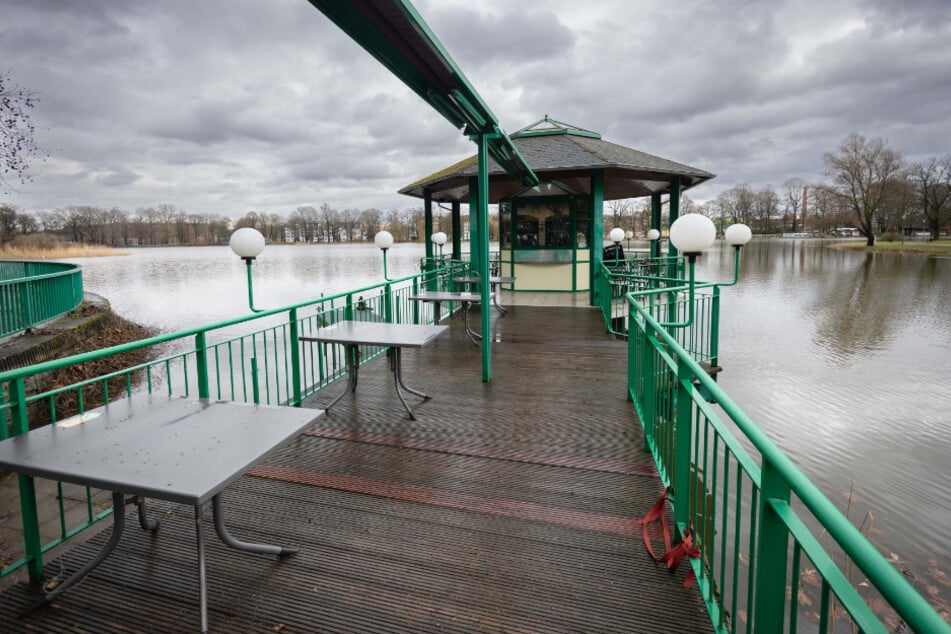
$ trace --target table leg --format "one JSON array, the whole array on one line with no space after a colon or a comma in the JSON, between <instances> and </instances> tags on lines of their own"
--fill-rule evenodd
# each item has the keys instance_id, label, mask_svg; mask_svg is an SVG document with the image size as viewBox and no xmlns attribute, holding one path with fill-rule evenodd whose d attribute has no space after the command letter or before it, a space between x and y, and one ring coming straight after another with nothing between
<instances>
[{"instance_id":1,"label":"table leg","mask_svg":"<svg viewBox=\"0 0 951 634\"><path fill-rule=\"evenodd\" d=\"M407 412L411 420L417 420L415 414L405 401L400 388L417 395L427 400L432 397L424 393L406 386L403 382L401 368L401 347L393 347L391 357L391 367L394 377L394 383L397 395Z\"/></svg>"},{"instance_id":2,"label":"table leg","mask_svg":"<svg viewBox=\"0 0 951 634\"><path fill-rule=\"evenodd\" d=\"M464 302L464 325L466 333L469 338L474 344L478 346L480 345L481 335L473 331L470 326L469 315L469 310L471 306L472 302Z\"/></svg>"},{"instance_id":3,"label":"table leg","mask_svg":"<svg viewBox=\"0 0 951 634\"><path fill-rule=\"evenodd\" d=\"M359 349L357 345L353 344L345 344L345 360L347 369L348 381L348 386L328 405L323 408L325 411L329 411L331 407L337 403L348 391L354 393L356 389L358 379L359 363Z\"/></svg>"},{"instance_id":4,"label":"table leg","mask_svg":"<svg viewBox=\"0 0 951 634\"><path fill-rule=\"evenodd\" d=\"M143 530L154 531L159 527L159 520L155 519L150 521L147 517L146 504L146 498L139 496L133 496L132 501L137 506L139 523Z\"/></svg>"},{"instance_id":5,"label":"table leg","mask_svg":"<svg viewBox=\"0 0 951 634\"><path fill-rule=\"evenodd\" d=\"M115 548L124 532L125 524L125 495L120 492L112 492L114 525L113 531L109 539L100 552L89 562L49 592L38 602L24 611L21 616L26 616L48 605L63 592L81 580L103 561Z\"/></svg>"},{"instance_id":6,"label":"table leg","mask_svg":"<svg viewBox=\"0 0 951 634\"><path fill-rule=\"evenodd\" d=\"M215 529L219 538L223 543L231 548L247 552L276 555L280 558L284 558L292 555L298 552L299 548L286 547L264 544L244 542L236 539L228 532L224 524L223 513L221 506L221 495L220 493L212 497L214 523Z\"/></svg>"},{"instance_id":7,"label":"table leg","mask_svg":"<svg viewBox=\"0 0 951 634\"><path fill-rule=\"evenodd\" d=\"M199 598L200 606L200 631L204 634L208 633L207 608L206 574L205 559L205 551L202 525L203 511L203 504L195 505L196 546L197 544L198 562Z\"/></svg>"},{"instance_id":8,"label":"table leg","mask_svg":"<svg viewBox=\"0 0 951 634\"><path fill-rule=\"evenodd\" d=\"M508 311L499 303L498 299L499 293L497 284L492 284L491 287L493 294L492 303L503 317Z\"/></svg>"}]
</instances>

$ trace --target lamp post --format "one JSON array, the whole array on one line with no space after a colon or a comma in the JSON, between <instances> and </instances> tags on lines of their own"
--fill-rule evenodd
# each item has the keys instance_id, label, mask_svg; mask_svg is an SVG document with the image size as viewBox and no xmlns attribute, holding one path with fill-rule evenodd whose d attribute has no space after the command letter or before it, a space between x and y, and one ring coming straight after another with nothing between
<instances>
[{"instance_id":1,"label":"lamp post","mask_svg":"<svg viewBox=\"0 0 951 634\"><path fill-rule=\"evenodd\" d=\"M653 228L648 230L646 236L651 244L651 258L657 258L660 256L659 249L659 241L661 234L658 229Z\"/></svg>"},{"instance_id":2,"label":"lamp post","mask_svg":"<svg viewBox=\"0 0 951 634\"><path fill-rule=\"evenodd\" d=\"M374 239L375 245L383 251L383 276L386 281L391 281L387 275L387 259L386 257L387 251L393 244L394 240L392 234L389 232L384 230L377 233Z\"/></svg>"},{"instance_id":3,"label":"lamp post","mask_svg":"<svg viewBox=\"0 0 951 634\"><path fill-rule=\"evenodd\" d=\"M618 253L620 250L620 242L624 239L625 235L625 231L617 226L610 231L609 236L610 240L615 243L615 267L618 263Z\"/></svg>"},{"instance_id":4,"label":"lamp post","mask_svg":"<svg viewBox=\"0 0 951 634\"><path fill-rule=\"evenodd\" d=\"M265 245L265 237L257 230L250 227L244 227L233 232L229 240L229 245L233 252L246 262L247 268L248 301L250 309L254 312L262 312L263 309L254 308L252 285L252 262L262 251Z\"/></svg>"},{"instance_id":5,"label":"lamp post","mask_svg":"<svg viewBox=\"0 0 951 634\"><path fill-rule=\"evenodd\" d=\"M632 230L627 230L625 233L625 237L627 241L629 250L631 246L630 242L633 237L634 234Z\"/></svg>"},{"instance_id":6,"label":"lamp post","mask_svg":"<svg viewBox=\"0 0 951 634\"><path fill-rule=\"evenodd\" d=\"M688 260L689 277L688 282L688 317L686 322L680 323L666 323L661 325L668 327L686 327L693 323L694 313L695 264L697 259L705 249L712 245L716 237L716 228L710 219L698 213L691 213L678 218L670 227L670 241Z\"/></svg>"},{"instance_id":7,"label":"lamp post","mask_svg":"<svg viewBox=\"0 0 951 634\"><path fill-rule=\"evenodd\" d=\"M751 229L747 225L740 223L729 226L724 234L725 239L728 244L734 247L735 251L735 273L733 282L726 284L720 286L732 286L737 284L739 278L740 262L740 252L742 247L749 243L752 237Z\"/></svg>"},{"instance_id":8,"label":"lamp post","mask_svg":"<svg viewBox=\"0 0 951 634\"><path fill-rule=\"evenodd\" d=\"M447 241L447 233L440 231L435 233L431 235L431 240L434 244L438 246L439 250L439 254L440 264L442 264L443 251L443 247Z\"/></svg>"}]
</instances>

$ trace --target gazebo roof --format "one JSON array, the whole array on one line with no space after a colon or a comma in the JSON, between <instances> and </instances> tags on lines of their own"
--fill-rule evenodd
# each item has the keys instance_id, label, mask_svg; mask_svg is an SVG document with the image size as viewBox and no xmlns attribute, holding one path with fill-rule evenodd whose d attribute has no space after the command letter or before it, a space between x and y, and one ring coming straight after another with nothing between
<instances>
[{"instance_id":1,"label":"gazebo roof","mask_svg":"<svg viewBox=\"0 0 951 634\"><path fill-rule=\"evenodd\" d=\"M510 138L527 163L542 181L556 181L569 189L590 194L590 175L593 170L604 169L604 199L609 200L638 197L658 193L669 193L673 177L680 176L682 189L690 188L714 177L713 173L603 140L600 134L551 119L546 115L543 119L512 134ZM468 201L469 178L477 174L476 156L472 156L402 188L399 193L422 198L428 189L434 201ZM525 186L509 176L497 163L489 160L490 184L489 201L493 203L524 191Z\"/></svg>"}]
</instances>

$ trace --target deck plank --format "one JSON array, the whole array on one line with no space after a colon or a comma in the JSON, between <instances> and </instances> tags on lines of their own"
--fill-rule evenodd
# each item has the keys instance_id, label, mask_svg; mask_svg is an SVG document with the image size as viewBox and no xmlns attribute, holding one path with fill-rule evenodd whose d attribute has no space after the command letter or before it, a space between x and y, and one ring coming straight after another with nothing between
<instances>
[{"instance_id":1,"label":"deck plank","mask_svg":"<svg viewBox=\"0 0 951 634\"><path fill-rule=\"evenodd\" d=\"M403 351L405 383L429 391L433 400L409 399L420 420L408 421L395 395L385 359L375 360L362 369L356 398L345 396L317 425L230 488L223 497L230 531L239 539L300 546L300 553L283 561L229 550L215 538L209 516L206 534L210 628L216 632L600 632L712 632L697 589L682 588L686 565L673 574L646 554L637 523L659 496L661 487L625 393L626 343L608 336L596 309L511 306L506 317L493 316L493 381L481 382L481 353L465 336L459 315L447 321L452 328L427 349ZM39 596L39 590L22 581L7 584L0 596L0 630L15 632L172 632L197 630L197 587L192 509L155 501L151 508L163 521L155 537L138 529L134 517L116 552L82 582L47 608L21 621L17 613ZM68 546L46 559L47 577L79 568L107 538L107 529L86 542ZM308 399L306 406L320 408L345 387L340 381Z\"/></svg>"}]
</instances>

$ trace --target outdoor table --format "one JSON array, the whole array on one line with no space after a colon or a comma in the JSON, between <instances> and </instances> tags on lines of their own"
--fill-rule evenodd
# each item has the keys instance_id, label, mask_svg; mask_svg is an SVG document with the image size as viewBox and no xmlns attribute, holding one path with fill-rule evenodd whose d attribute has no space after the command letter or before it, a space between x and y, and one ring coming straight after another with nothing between
<instances>
[{"instance_id":1,"label":"outdoor table","mask_svg":"<svg viewBox=\"0 0 951 634\"><path fill-rule=\"evenodd\" d=\"M433 302L437 319L440 313L440 307L442 302L458 302L463 304L463 308L465 331L467 335L474 344L478 346L481 335L473 331L470 326L469 317L469 309L472 304L481 304L481 297L480 293L460 292L436 291L421 291L416 295L410 296L408 300L423 302ZM495 295L490 294L490 299Z\"/></svg>"},{"instance_id":2,"label":"outdoor table","mask_svg":"<svg viewBox=\"0 0 951 634\"><path fill-rule=\"evenodd\" d=\"M223 543L235 549L284 557L297 553L297 548L242 542L231 536L225 528L221 503L221 492L231 483L311 425L323 413L319 410L255 405L199 399L184 399L151 394L139 394L0 442L0 467L22 474L94 487L112 492L114 528L109 539L97 556L26 611L25 615L43 607L88 574L114 550L124 532L126 494L139 506L139 520L143 529L154 530L159 523L146 521L144 498L153 498L194 506L195 514L201 632L208 631L205 555L202 521L207 501L211 501L216 532Z\"/></svg>"},{"instance_id":3,"label":"outdoor table","mask_svg":"<svg viewBox=\"0 0 951 634\"><path fill-rule=\"evenodd\" d=\"M497 286L501 284L513 284L517 278L509 276L489 276L490 289L493 296L492 303L502 316L507 312L505 308L499 304L498 297ZM463 277L457 277L452 280L456 283L469 285L469 290L473 291L475 286L481 282L480 276L465 276Z\"/></svg>"},{"instance_id":4,"label":"outdoor table","mask_svg":"<svg viewBox=\"0 0 951 634\"><path fill-rule=\"evenodd\" d=\"M401 388L427 400L432 398L423 392L407 387L403 382L401 364L401 350L405 347L419 348L427 345L449 327L443 326L354 321L347 320L335 323L331 326L317 329L312 335L299 337L301 342L315 342L339 344L343 345L348 376L348 387L323 409L328 410L340 400L348 391L355 393L358 381L359 361L359 345L367 345L389 347L393 351L390 355L390 368L393 374L397 396L411 419L416 421L416 417L403 396Z\"/></svg>"}]
</instances>

